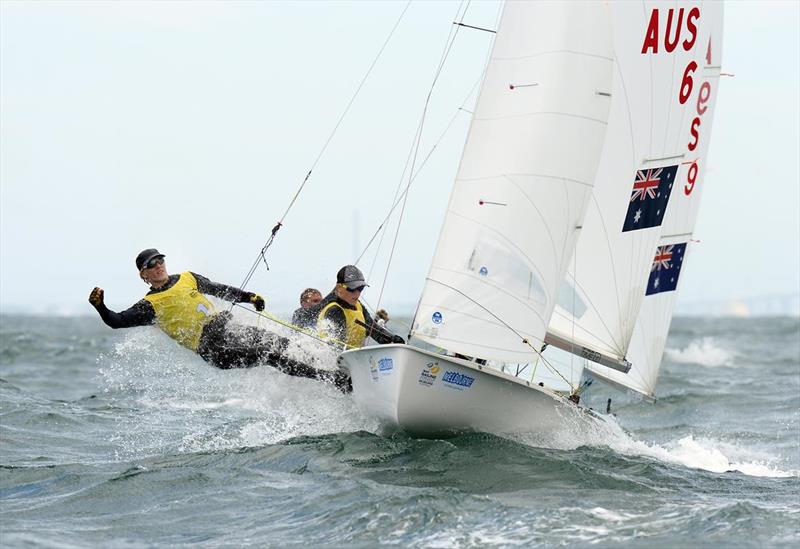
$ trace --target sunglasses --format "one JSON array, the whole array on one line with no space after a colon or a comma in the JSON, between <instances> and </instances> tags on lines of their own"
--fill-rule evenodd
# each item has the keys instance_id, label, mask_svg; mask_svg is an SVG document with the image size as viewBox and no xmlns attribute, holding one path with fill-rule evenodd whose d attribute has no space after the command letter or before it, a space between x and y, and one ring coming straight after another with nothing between
<instances>
[{"instance_id":1,"label":"sunglasses","mask_svg":"<svg viewBox=\"0 0 800 549\"><path fill-rule=\"evenodd\" d=\"M366 286L360 286L360 287L352 289L346 288L347 291L351 293L356 293L360 292L364 290Z\"/></svg>"},{"instance_id":2,"label":"sunglasses","mask_svg":"<svg viewBox=\"0 0 800 549\"><path fill-rule=\"evenodd\" d=\"M150 259L145 265L145 268L148 269L154 268L155 266L164 264L164 258L157 257L157 258Z\"/></svg>"}]
</instances>

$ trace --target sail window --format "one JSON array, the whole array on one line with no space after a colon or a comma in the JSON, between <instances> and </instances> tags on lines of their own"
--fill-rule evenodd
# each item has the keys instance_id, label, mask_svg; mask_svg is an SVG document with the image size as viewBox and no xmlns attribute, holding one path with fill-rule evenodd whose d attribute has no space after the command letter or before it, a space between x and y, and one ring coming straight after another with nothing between
<instances>
[{"instance_id":1,"label":"sail window","mask_svg":"<svg viewBox=\"0 0 800 549\"><path fill-rule=\"evenodd\" d=\"M467 269L476 275L518 297L543 305L547 302L544 286L539 275L531 267L526 259L496 239L484 236L480 238L467 263Z\"/></svg>"},{"instance_id":2,"label":"sail window","mask_svg":"<svg viewBox=\"0 0 800 549\"><path fill-rule=\"evenodd\" d=\"M578 319L582 317L587 310L587 306L575 290L575 289L569 280L563 280L558 291L557 305L569 313L575 318Z\"/></svg>"}]
</instances>

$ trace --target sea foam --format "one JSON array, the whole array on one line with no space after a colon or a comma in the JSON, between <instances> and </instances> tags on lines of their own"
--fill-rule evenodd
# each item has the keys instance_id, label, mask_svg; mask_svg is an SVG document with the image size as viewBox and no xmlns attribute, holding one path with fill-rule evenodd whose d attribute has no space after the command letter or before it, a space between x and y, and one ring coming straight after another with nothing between
<instances>
[{"instance_id":1,"label":"sea foam","mask_svg":"<svg viewBox=\"0 0 800 549\"><path fill-rule=\"evenodd\" d=\"M667 356L672 362L697 364L709 367L727 366L732 365L735 357L735 353L719 346L714 342L713 338L705 337L701 339L692 341L685 349L666 349Z\"/></svg>"}]
</instances>

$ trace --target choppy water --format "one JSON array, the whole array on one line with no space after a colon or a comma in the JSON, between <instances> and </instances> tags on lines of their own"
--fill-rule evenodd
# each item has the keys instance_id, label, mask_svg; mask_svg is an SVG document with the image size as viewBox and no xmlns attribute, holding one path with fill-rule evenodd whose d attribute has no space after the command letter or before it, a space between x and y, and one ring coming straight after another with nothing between
<instances>
[{"instance_id":1,"label":"choppy water","mask_svg":"<svg viewBox=\"0 0 800 549\"><path fill-rule=\"evenodd\" d=\"M477 434L442 440L419 440L400 435L382 437L373 422L361 416L349 397L314 381L288 378L267 368L219 372L151 328L112 332L96 318L44 318L4 316L0 319L0 543L5 547L34 546L82 547L223 546L459 546L786 547L800 546L800 322L796 319L676 319L671 332L655 407L613 392L617 423L587 440L568 436L550 445ZM606 395L598 393L591 398L603 407Z\"/></svg>"}]
</instances>

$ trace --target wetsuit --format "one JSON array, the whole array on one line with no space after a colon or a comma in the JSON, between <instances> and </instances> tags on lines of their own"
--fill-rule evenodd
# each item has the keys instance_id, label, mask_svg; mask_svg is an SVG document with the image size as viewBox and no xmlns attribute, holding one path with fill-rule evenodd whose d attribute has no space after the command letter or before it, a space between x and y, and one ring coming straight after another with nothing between
<instances>
[{"instance_id":1,"label":"wetsuit","mask_svg":"<svg viewBox=\"0 0 800 549\"><path fill-rule=\"evenodd\" d=\"M293 312L291 323L296 326L302 328L313 328L316 326L319 309L316 305L304 308L302 307L297 309Z\"/></svg>"},{"instance_id":2,"label":"wetsuit","mask_svg":"<svg viewBox=\"0 0 800 549\"><path fill-rule=\"evenodd\" d=\"M321 303L312 308L318 311L317 329L321 334L330 336L336 340L346 343L348 348L357 348L362 347L366 337L370 337L379 344L400 343L405 343L402 337L390 333L375 323L369 313L359 301L355 307L336 297L335 292L331 292Z\"/></svg>"},{"instance_id":3,"label":"wetsuit","mask_svg":"<svg viewBox=\"0 0 800 549\"><path fill-rule=\"evenodd\" d=\"M206 361L221 369L253 367L266 362L289 375L332 381L342 390L350 389L349 378L343 372L320 370L286 357L283 353L288 344L288 339L263 329L231 323L232 315L228 312L214 313L212 305L201 294L206 294L236 303L249 302L253 294L234 287L213 282L195 273L187 272L179 275L170 275L167 284L157 289L151 289L146 296L131 307L119 313L110 310L102 303L95 307L104 322L113 329L159 324L160 328L179 343L196 352Z\"/></svg>"}]
</instances>

